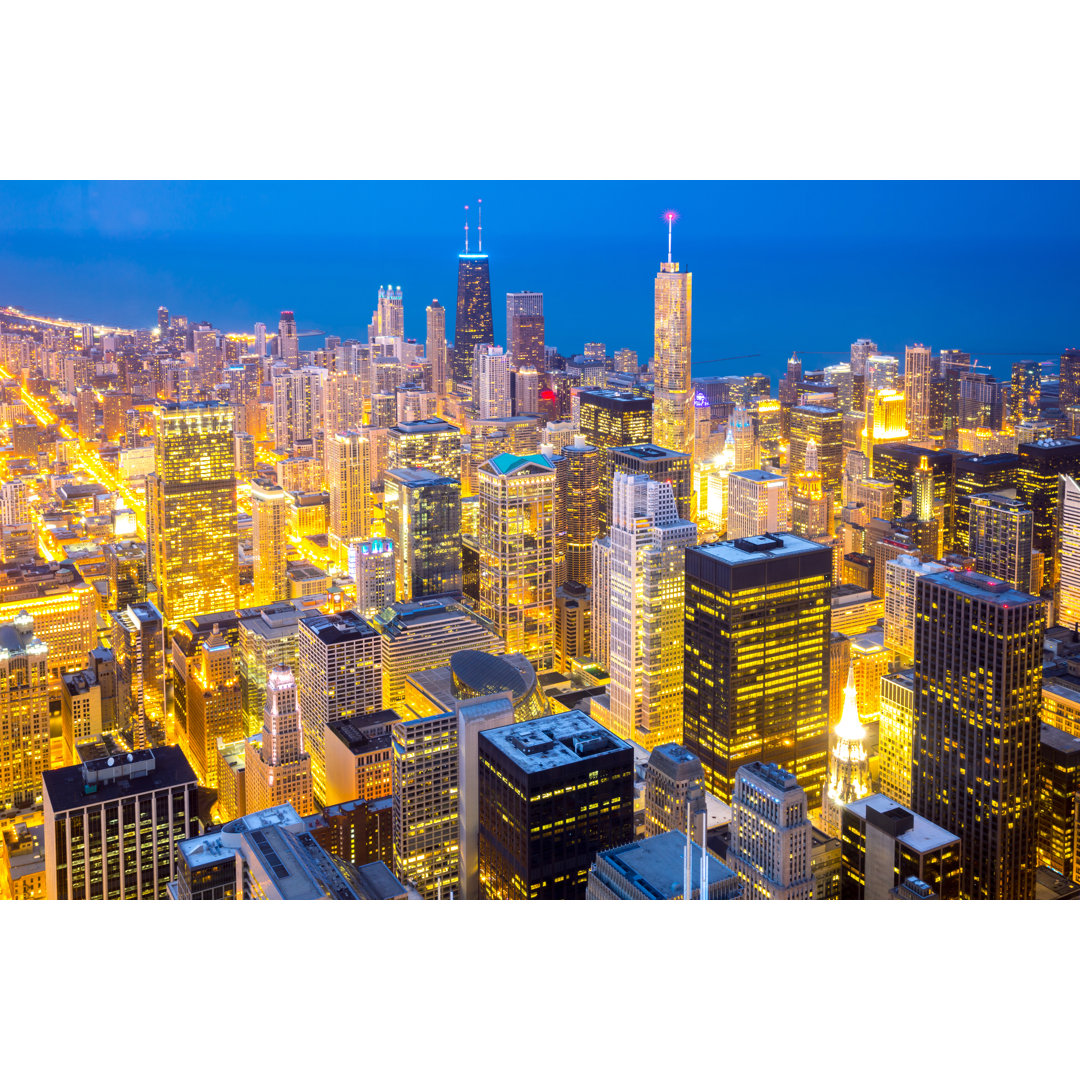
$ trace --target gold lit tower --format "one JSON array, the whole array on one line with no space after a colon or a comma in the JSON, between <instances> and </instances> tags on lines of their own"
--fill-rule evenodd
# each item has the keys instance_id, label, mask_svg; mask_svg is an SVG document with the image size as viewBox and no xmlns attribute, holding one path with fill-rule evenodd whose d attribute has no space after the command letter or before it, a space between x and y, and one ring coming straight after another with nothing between
<instances>
[{"instance_id":1,"label":"gold lit tower","mask_svg":"<svg viewBox=\"0 0 1080 1080\"><path fill-rule=\"evenodd\" d=\"M833 742L830 750L828 774L825 796L822 802L822 821L824 830L832 836L839 836L841 810L843 806L870 794L869 762L864 743L867 733L859 718L854 666L850 664L841 718L833 732Z\"/></svg>"},{"instance_id":2,"label":"gold lit tower","mask_svg":"<svg viewBox=\"0 0 1080 1080\"><path fill-rule=\"evenodd\" d=\"M161 611L167 622L174 625L192 616L236 608L238 581L238 549L232 407L216 401L159 404L154 411L155 474L151 479L151 525L154 568Z\"/></svg>"},{"instance_id":3,"label":"gold lit tower","mask_svg":"<svg viewBox=\"0 0 1080 1080\"><path fill-rule=\"evenodd\" d=\"M680 272L679 265L671 259L671 228L675 214L666 214L668 225L668 257L655 278L654 301L654 441L657 445L693 455L693 436L691 374L691 348L692 276L690 272Z\"/></svg>"},{"instance_id":4,"label":"gold lit tower","mask_svg":"<svg viewBox=\"0 0 1080 1080\"><path fill-rule=\"evenodd\" d=\"M251 485L254 562L254 605L262 605L289 598L286 551L287 547L289 496L281 487L267 480L257 479Z\"/></svg>"},{"instance_id":5,"label":"gold lit tower","mask_svg":"<svg viewBox=\"0 0 1080 1080\"><path fill-rule=\"evenodd\" d=\"M336 433L327 440L327 480L331 496L330 515L330 530L333 537L338 541L343 553L349 542L371 536L371 450L369 440L358 431Z\"/></svg>"},{"instance_id":6,"label":"gold lit tower","mask_svg":"<svg viewBox=\"0 0 1080 1080\"><path fill-rule=\"evenodd\" d=\"M833 534L832 502L824 495L822 474L817 470L817 445L812 438L807 443L805 459L805 470L795 476L789 496L791 523L791 531L797 535L812 539Z\"/></svg>"}]
</instances>

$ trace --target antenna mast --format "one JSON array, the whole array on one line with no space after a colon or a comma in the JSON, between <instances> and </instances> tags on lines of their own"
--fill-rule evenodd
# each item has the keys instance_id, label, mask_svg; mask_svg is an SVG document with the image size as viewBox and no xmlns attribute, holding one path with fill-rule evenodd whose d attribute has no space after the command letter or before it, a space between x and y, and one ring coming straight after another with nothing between
<instances>
[{"instance_id":1,"label":"antenna mast","mask_svg":"<svg viewBox=\"0 0 1080 1080\"><path fill-rule=\"evenodd\" d=\"M467 203L464 208L466 213L465 216L465 222L464 226L465 232L465 254L468 254L469 249L468 232L468 221L467 212L469 208Z\"/></svg>"},{"instance_id":2,"label":"antenna mast","mask_svg":"<svg viewBox=\"0 0 1080 1080\"><path fill-rule=\"evenodd\" d=\"M668 263L672 263L672 224L674 215L669 212L667 216L668 222Z\"/></svg>"},{"instance_id":3,"label":"antenna mast","mask_svg":"<svg viewBox=\"0 0 1080 1080\"><path fill-rule=\"evenodd\" d=\"M478 199L478 252L482 252L482 199Z\"/></svg>"}]
</instances>

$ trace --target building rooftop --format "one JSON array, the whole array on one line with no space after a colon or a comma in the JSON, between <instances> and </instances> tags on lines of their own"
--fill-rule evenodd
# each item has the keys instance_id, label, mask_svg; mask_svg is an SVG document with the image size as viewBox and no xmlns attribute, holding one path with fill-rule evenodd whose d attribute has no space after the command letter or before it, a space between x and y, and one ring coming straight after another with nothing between
<instances>
[{"instance_id":1,"label":"building rooftop","mask_svg":"<svg viewBox=\"0 0 1080 1080\"><path fill-rule=\"evenodd\" d=\"M977 572L968 570L947 570L942 572L923 576L919 581L942 585L970 597L1003 607L1040 604L1044 602L1039 598L1015 589L1006 583Z\"/></svg>"},{"instance_id":2,"label":"building rooftop","mask_svg":"<svg viewBox=\"0 0 1080 1080\"><path fill-rule=\"evenodd\" d=\"M748 778L767 785L777 791L782 793L799 787L796 776L792 773L773 763L756 761L740 767L738 772L747 774Z\"/></svg>"},{"instance_id":3,"label":"building rooftop","mask_svg":"<svg viewBox=\"0 0 1080 1080\"><path fill-rule=\"evenodd\" d=\"M690 455L663 447L652 443L643 443L628 446L613 448L609 453L644 461L666 460L677 461L683 460L690 461Z\"/></svg>"},{"instance_id":4,"label":"building rooftop","mask_svg":"<svg viewBox=\"0 0 1080 1080\"><path fill-rule=\"evenodd\" d=\"M304 616L300 619L300 624L326 645L334 645L365 638L376 636L378 632L370 623L353 610L347 610L339 613L327 614L312 614Z\"/></svg>"},{"instance_id":5,"label":"building rooftop","mask_svg":"<svg viewBox=\"0 0 1080 1080\"><path fill-rule=\"evenodd\" d=\"M391 434L406 435L425 435L441 433L460 433L460 429L454 425L440 418L433 417L413 421L402 421L388 429Z\"/></svg>"},{"instance_id":6,"label":"building rooftop","mask_svg":"<svg viewBox=\"0 0 1080 1080\"><path fill-rule=\"evenodd\" d=\"M386 709L361 716L332 721L327 724L327 728L336 737L353 753L367 753L390 746L390 727L402 719L395 709Z\"/></svg>"},{"instance_id":7,"label":"building rooftop","mask_svg":"<svg viewBox=\"0 0 1080 1080\"><path fill-rule=\"evenodd\" d=\"M607 871L605 878L617 875L654 900L669 900L682 898L684 889L684 863L686 847L686 836L683 832L669 831L600 853L596 857L597 864ZM736 874L716 858L708 854L709 885L735 878ZM691 892L701 892L701 846L691 841Z\"/></svg>"},{"instance_id":8,"label":"building rooftop","mask_svg":"<svg viewBox=\"0 0 1080 1080\"><path fill-rule=\"evenodd\" d=\"M785 478L781 475L760 469L748 469L733 472L728 475L746 479L750 481L759 483L773 481L785 482Z\"/></svg>"},{"instance_id":9,"label":"building rooftop","mask_svg":"<svg viewBox=\"0 0 1080 1080\"><path fill-rule=\"evenodd\" d=\"M1043 721L1040 730L1040 742L1044 747L1048 747L1060 754L1070 757L1076 756L1080 758L1080 738L1069 734Z\"/></svg>"},{"instance_id":10,"label":"building rooftop","mask_svg":"<svg viewBox=\"0 0 1080 1080\"><path fill-rule=\"evenodd\" d=\"M195 785L196 777L179 746L164 746L105 758L95 758L86 763L43 772L43 783L54 812L64 812L116 798L187 784Z\"/></svg>"},{"instance_id":11,"label":"building rooftop","mask_svg":"<svg viewBox=\"0 0 1080 1080\"><path fill-rule=\"evenodd\" d=\"M382 860L356 867L351 876L354 885L360 892L363 899L370 900L384 900L405 899L408 891Z\"/></svg>"},{"instance_id":12,"label":"building rooftop","mask_svg":"<svg viewBox=\"0 0 1080 1080\"><path fill-rule=\"evenodd\" d=\"M957 836L882 794L875 794L848 804L844 809L856 815L860 819L866 822L868 808L875 810L880 815L900 817L895 812L900 811L911 819L909 828L897 834L897 838L913 850L922 853L930 852L958 841Z\"/></svg>"},{"instance_id":13,"label":"building rooftop","mask_svg":"<svg viewBox=\"0 0 1080 1080\"><path fill-rule=\"evenodd\" d=\"M481 747L486 743L506 757L525 773L539 773L555 768L624 751L632 752L632 745L616 737L584 713L574 710L485 731L480 734Z\"/></svg>"},{"instance_id":14,"label":"building rooftop","mask_svg":"<svg viewBox=\"0 0 1080 1080\"><path fill-rule=\"evenodd\" d=\"M1080 883L1073 882L1048 866L1043 865L1038 867L1036 871L1036 885L1035 900L1080 900Z\"/></svg>"},{"instance_id":15,"label":"building rooftop","mask_svg":"<svg viewBox=\"0 0 1080 1080\"><path fill-rule=\"evenodd\" d=\"M380 632L393 639L405 633L454 620L466 619L494 633L494 628L490 622L464 606L458 601L446 598L427 598L416 601L396 601L375 615L373 621Z\"/></svg>"},{"instance_id":16,"label":"building rooftop","mask_svg":"<svg viewBox=\"0 0 1080 1080\"><path fill-rule=\"evenodd\" d=\"M650 765L673 780L680 781L703 777L703 767L699 758L689 750L677 743L669 743L655 747L648 759Z\"/></svg>"},{"instance_id":17,"label":"building rooftop","mask_svg":"<svg viewBox=\"0 0 1080 1080\"><path fill-rule=\"evenodd\" d=\"M713 542L694 547L689 550L728 564L743 564L751 562L819 552L827 553L831 560L831 553L829 548L791 533L767 533L760 536Z\"/></svg>"}]
</instances>

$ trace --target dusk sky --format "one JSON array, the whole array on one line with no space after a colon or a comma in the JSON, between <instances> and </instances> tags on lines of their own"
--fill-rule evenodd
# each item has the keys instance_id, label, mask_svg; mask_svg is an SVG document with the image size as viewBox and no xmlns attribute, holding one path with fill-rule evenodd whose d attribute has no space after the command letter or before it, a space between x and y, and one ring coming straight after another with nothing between
<instances>
[{"instance_id":1,"label":"dusk sky","mask_svg":"<svg viewBox=\"0 0 1080 1080\"><path fill-rule=\"evenodd\" d=\"M1080 285L1080 183L931 182L424 182L10 182L0 183L0 301L37 313L130 326L153 326L158 305L228 330L275 324L281 308L295 309L299 327L363 338L380 283L403 287L407 335L424 339L424 307L435 296L453 313L465 204L484 198L484 250L490 253L496 342L504 343L506 291L543 291L548 342L567 356L594 340L652 355L653 278L666 251L665 209L676 210L674 257L694 272L693 370L700 375L762 370L776 377L793 349L813 365L835 361L857 337L872 337L885 351L902 355L905 342L969 350L1006 375L1014 353L1039 359L1080 343L1076 311ZM756 352L758 359L710 364L711 359Z\"/></svg>"}]
</instances>

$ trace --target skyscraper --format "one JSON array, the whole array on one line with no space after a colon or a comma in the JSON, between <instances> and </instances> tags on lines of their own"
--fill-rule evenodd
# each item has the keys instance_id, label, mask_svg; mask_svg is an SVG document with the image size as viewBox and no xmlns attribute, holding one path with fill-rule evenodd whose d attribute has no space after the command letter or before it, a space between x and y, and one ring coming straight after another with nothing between
<instances>
[{"instance_id":1,"label":"skyscraper","mask_svg":"<svg viewBox=\"0 0 1080 1080\"><path fill-rule=\"evenodd\" d=\"M858 706L854 664L849 664L847 686L843 692L844 702L840 721L833 730L829 756L828 778L822 801L822 818L824 830L831 836L839 836L841 811L844 806L870 794L870 769L865 744L867 731L860 721Z\"/></svg>"},{"instance_id":2,"label":"skyscraper","mask_svg":"<svg viewBox=\"0 0 1080 1080\"><path fill-rule=\"evenodd\" d=\"M725 801L731 801L736 771L746 762L763 759L795 773L813 809L819 805L826 772L829 675L831 551L826 547L786 533L701 545L686 552L684 703L684 745L702 760L707 789Z\"/></svg>"},{"instance_id":3,"label":"skyscraper","mask_svg":"<svg viewBox=\"0 0 1080 1080\"><path fill-rule=\"evenodd\" d=\"M997 493L972 495L969 502L969 551L975 558L975 571L1003 580L1019 591L1026 593L1031 591L1031 559L1033 524L1033 514L1022 501Z\"/></svg>"},{"instance_id":4,"label":"skyscraper","mask_svg":"<svg viewBox=\"0 0 1080 1080\"><path fill-rule=\"evenodd\" d=\"M376 337L390 337L405 338L402 291L400 286L388 286L379 286L376 316Z\"/></svg>"},{"instance_id":5,"label":"skyscraper","mask_svg":"<svg viewBox=\"0 0 1080 1080\"><path fill-rule=\"evenodd\" d=\"M130 732L130 745L137 749L145 748L153 735L156 741L163 741L165 734L166 710L162 615L152 602L130 605L123 612L113 612L111 644L117 667L118 728L126 734Z\"/></svg>"},{"instance_id":6,"label":"skyscraper","mask_svg":"<svg viewBox=\"0 0 1080 1080\"><path fill-rule=\"evenodd\" d=\"M478 472L480 502L478 532L480 557L479 612L491 621L511 652L523 652L540 672L549 670L554 664L555 576L555 468L548 458L540 454L525 456L500 454L481 465Z\"/></svg>"},{"instance_id":7,"label":"skyscraper","mask_svg":"<svg viewBox=\"0 0 1080 1080\"><path fill-rule=\"evenodd\" d=\"M482 420L511 415L512 410L510 390L510 357L499 347L484 344L476 346L473 362L474 391L472 396L477 408L477 414Z\"/></svg>"},{"instance_id":8,"label":"skyscraper","mask_svg":"<svg viewBox=\"0 0 1080 1080\"><path fill-rule=\"evenodd\" d=\"M693 455L693 436L691 376L692 274L688 271L680 272L679 263L673 261L671 255L671 224L673 217L669 214L668 258L656 276L654 292L654 347L653 370L655 394L653 439L659 446Z\"/></svg>"},{"instance_id":9,"label":"skyscraper","mask_svg":"<svg viewBox=\"0 0 1080 1080\"><path fill-rule=\"evenodd\" d=\"M614 478L610 582L610 713L612 730L621 738L637 742L649 751L663 743L682 741L682 690L684 578L685 549L696 541L696 526L679 517L670 485L619 472Z\"/></svg>"},{"instance_id":10,"label":"skyscraper","mask_svg":"<svg viewBox=\"0 0 1080 1080\"><path fill-rule=\"evenodd\" d=\"M728 488L726 524L728 538L733 539L786 530L789 524L788 483L785 477L759 469L750 469L729 473Z\"/></svg>"},{"instance_id":11,"label":"skyscraper","mask_svg":"<svg viewBox=\"0 0 1080 1080\"><path fill-rule=\"evenodd\" d=\"M291 362L298 362L300 354L295 316L292 311L282 311L280 315L278 341L278 355L280 359Z\"/></svg>"},{"instance_id":12,"label":"skyscraper","mask_svg":"<svg viewBox=\"0 0 1080 1080\"><path fill-rule=\"evenodd\" d=\"M905 347L904 384L907 407L906 424L910 437L916 441L928 437L929 429L931 379L935 373L935 369L930 348L920 344Z\"/></svg>"},{"instance_id":13,"label":"skyscraper","mask_svg":"<svg viewBox=\"0 0 1080 1080\"><path fill-rule=\"evenodd\" d=\"M1042 601L978 573L963 571L926 575L917 581L914 696L916 715L911 808L962 839L961 896L973 899L1025 899L1034 897L1037 772L1044 613Z\"/></svg>"},{"instance_id":14,"label":"skyscraper","mask_svg":"<svg viewBox=\"0 0 1080 1080\"><path fill-rule=\"evenodd\" d=\"M458 257L458 279L453 362L452 371L455 388L464 396L471 395L474 353L475 347L480 344L494 344L494 337L488 255L479 250L471 255L468 250L468 227L466 221L466 251Z\"/></svg>"},{"instance_id":15,"label":"skyscraper","mask_svg":"<svg viewBox=\"0 0 1080 1080\"><path fill-rule=\"evenodd\" d=\"M1024 422L1037 419L1040 413L1041 377L1041 366L1038 362L1029 361L1013 363L1012 367L1009 398L1009 422L1014 426Z\"/></svg>"},{"instance_id":16,"label":"skyscraper","mask_svg":"<svg viewBox=\"0 0 1080 1080\"><path fill-rule=\"evenodd\" d=\"M243 739L245 734L242 707L242 695L237 674L234 649L216 629L200 643L197 654L187 665L185 695L188 759L196 770L196 775L206 787L219 788L217 742L231 743Z\"/></svg>"},{"instance_id":17,"label":"skyscraper","mask_svg":"<svg viewBox=\"0 0 1080 1080\"><path fill-rule=\"evenodd\" d=\"M297 685L292 671L286 666L277 666L269 673L261 743L246 742L244 764L245 806L247 813L255 813L288 801L300 815L314 813L312 761L304 749L303 730L299 714Z\"/></svg>"},{"instance_id":18,"label":"skyscraper","mask_svg":"<svg viewBox=\"0 0 1080 1080\"><path fill-rule=\"evenodd\" d=\"M507 294L507 350L517 367L532 366L541 372L545 367L543 293L527 291Z\"/></svg>"},{"instance_id":19,"label":"skyscraper","mask_svg":"<svg viewBox=\"0 0 1080 1080\"><path fill-rule=\"evenodd\" d=\"M337 432L329 438L327 444L327 475L330 492L330 533L341 545L346 546L353 541L371 536L371 446L367 437L359 431Z\"/></svg>"},{"instance_id":20,"label":"skyscraper","mask_svg":"<svg viewBox=\"0 0 1080 1080\"><path fill-rule=\"evenodd\" d=\"M897 671L882 677L878 731L879 785L882 794L905 806L910 806L912 799L911 787L915 715L914 710L914 672L910 668Z\"/></svg>"},{"instance_id":21,"label":"skyscraper","mask_svg":"<svg viewBox=\"0 0 1080 1080\"><path fill-rule=\"evenodd\" d=\"M1076 628L1080 622L1080 486L1072 476L1062 474L1059 478L1059 502L1057 514L1058 538L1057 556L1060 570L1055 589L1055 616L1056 624Z\"/></svg>"},{"instance_id":22,"label":"skyscraper","mask_svg":"<svg viewBox=\"0 0 1080 1080\"><path fill-rule=\"evenodd\" d=\"M589 444L583 436L578 435L561 450L566 463L565 491L559 494L564 504L566 523L566 579L587 586L591 585L592 541L599 533L599 489L601 468L599 449Z\"/></svg>"},{"instance_id":23,"label":"skyscraper","mask_svg":"<svg viewBox=\"0 0 1080 1080\"><path fill-rule=\"evenodd\" d=\"M458 481L423 468L387 469L384 475L384 502L387 539L393 544L395 571L395 594L401 602L462 590L461 489Z\"/></svg>"},{"instance_id":24,"label":"skyscraper","mask_svg":"<svg viewBox=\"0 0 1080 1080\"><path fill-rule=\"evenodd\" d=\"M326 368L310 365L275 374L272 381L274 412L274 443L277 451L292 451L303 443L315 451L325 436L326 404L326 390L329 374Z\"/></svg>"},{"instance_id":25,"label":"skyscraper","mask_svg":"<svg viewBox=\"0 0 1080 1080\"><path fill-rule=\"evenodd\" d=\"M839 410L820 405L803 405L792 409L790 424L791 428L789 466L789 471L793 474L815 471L821 473L823 489L835 503L840 499L842 483L843 429L843 417ZM816 459L816 469L807 469L807 453L812 444Z\"/></svg>"},{"instance_id":26,"label":"skyscraper","mask_svg":"<svg viewBox=\"0 0 1080 1080\"><path fill-rule=\"evenodd\" d=\"M394 545L391 539L373 538L369 540L355 541L348 547L348 572L354 583L356 595L356 610L365 618L371 618L388 605L394 602L396 593L394 558Z\"/></svg>"},{"instance_id":27,"label":"skyscraper","mask_svg":"<svg viewBox=\"0 0 1080 1080\"><path fill-rule=\"evenodd\" d=\"M1016 487L1018 497L1026 503L1033 515L1032 547L1042 553L1044 560L1044 583L1056 586L1059 572L1058 555L1057 515L1059 495L1059 476L1063 474L1076 478L1080 475L1080 439L1063 438L1042 440L1032 443L1021 444L1018 449L1020 460Z\"/></svg>"},{"instance_id":28,"label":"skyscraper","mask_svg":"<svg viewBox=\"0 0 1080 1080\"><path fill-rule=\"evenodd\" d=\"M265 323L259 322L254 325L254 354L261 359L266 357L266 327Z\"/></svg>"},{"instance_id":29,"label":"skyscraper","mask_svg":"<svg viewBox=\"0 0 1080 1080\"><path fill-rule=\"evenodd\" d=\"M450 380L451 374L448 364L448 344L446 338L446 310L436 298L426 309L426 355L431 368L432 386L440 401L450 392L451 384Z\"/></svg>"},{"instance_id":30,"label":"skyscraper","mask_svg":"<svg viewBox=\"0 0 1080 1080\"><path fill-rule=\"evenodd\" d=\"M232 415L231 407L215 402L195 402L184 404L158 404L154 410L155 475L152 479L151 530L159 601L164 618L172 625L192 615L236 608L239 583L237 520Z\"/></svg>"},{"instance_id":31,"label":"skyscraper","mask_svg":"<svg viewBox=\"0 0 1080 1080\"><path fill-rule=\"evenodd\" d=\"M290 501L288 494L282 488L268 480L257 478L250 484L252 511L252 542L254 557L254 577L253 600L256 606L289 599L289 589L287 574L288 512Z\"/></svg>"},{"instance_id":32,"label":"skyscraper","mask_svg":"<svg viewBox=\"0 0 1080 1080\"><path fill-rule=\"evenodd\" d=\"M42 795L42 772L49 767L50 759L48 646L35 635L33 618L23 610L12 622L0 625L0 810L22 809L32 806Z\"/></svg>"}]
</instances>

